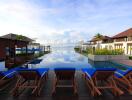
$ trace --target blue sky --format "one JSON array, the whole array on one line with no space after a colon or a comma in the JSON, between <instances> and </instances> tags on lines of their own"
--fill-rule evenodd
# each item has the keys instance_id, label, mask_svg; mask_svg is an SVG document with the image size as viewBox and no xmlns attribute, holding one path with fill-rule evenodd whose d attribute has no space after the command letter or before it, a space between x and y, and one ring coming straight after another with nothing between
<instances>
[{"instance_id":1,"label":"blue sky","mask_svg":"<svg viewBox=\"0 0 132 100\"><path fill-rule=\"evenodd\" d=\"M20 34L28 36L32 38L37 38L37 41L43 43L43 44L48 43L60 44L69 43L73 43L77 42L81 40L88 40L94 36L98 32L104 35L107 35L112 36L120 32L132 27L132 0L0 0L0 35L3 35L9 33L13 33Z\"/></svg>"}]
</instances>

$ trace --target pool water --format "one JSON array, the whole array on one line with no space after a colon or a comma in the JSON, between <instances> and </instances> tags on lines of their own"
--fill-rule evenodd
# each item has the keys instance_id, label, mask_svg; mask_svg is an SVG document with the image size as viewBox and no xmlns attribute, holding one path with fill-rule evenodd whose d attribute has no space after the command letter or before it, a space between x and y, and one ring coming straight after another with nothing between
<instances>
[{"instance_id":1,"label":"pool water","mask_svg":"<svg viewBox=\"0 0 132 100\"><path fill-rule=\"evenodd\" d=\"M129 67L127 66L123 66L125 65L118 64L111 62L95 62L88 60L88 58L87 57L75 52L73 47L67 47L61 48L63 47L59 48L60 47L56 48L52 48L52 52L49 54L45 55L39 58L43 60L40 63L36 64L31 64L27 67L32 68L50 68L50 70L55 69L53 68L64 67L69 68L73 67L71 68L77 68L75 69L79 70L83 68L89 68L93 67L98 68L103 68L110 67L108 68L112 67L120 69L126 69Z\"/></svg>"},{"instance_id":2,"label":"pool water","mask_svg":"<svg viewBox=\"0 0 132 100\"><path fill-rule=\"evenodd\" d=\"M0 71L7 70L5 67L5 61L0 61Z\"/></svg>"},{"instance_id":3,"label":"pool water","mask_svg":"<svg viewBox=\"0 0 132 100\"><path fill-rule=\"evenodd\" d=\"M91 65L92 67L97 68L112 68L110 67L115 68L125 70L129 68L129 66L124 65L116 63L117 62L107 61L100 61L102 62L98 61L94 61L88 60L88 61Z\"/></svg>"}]
</instances>

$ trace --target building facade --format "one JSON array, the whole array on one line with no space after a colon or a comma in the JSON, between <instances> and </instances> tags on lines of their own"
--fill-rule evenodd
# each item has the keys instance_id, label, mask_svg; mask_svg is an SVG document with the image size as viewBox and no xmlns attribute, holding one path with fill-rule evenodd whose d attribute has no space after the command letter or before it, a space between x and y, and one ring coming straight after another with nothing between
<instances>
[{"instance_id":1,"label":"building facade","mask_svg":"<svg viewBox=\"0 0 132 100\"><path fill-rule=\"evenodd\" d=\"M124 50L124 54L128 55L132 55L132 28L131 28L127 30L117 34L118 35L112 36L114 37L103 36L100 38L93 38L92 40L88 41L88 43L84 43L85 45L83 45L82 46L83 49L85 46L85 50L87 48L94 48L101 49L106 48L110 50L115 49L120 49ZM86 44L88 44L87 45L86 47Z\"/></svg>"},{"instance_id":2,"label":"building facade","mask_svg":"<svg viewBox=\"0 0 132 100\"><path fill-rule=\"evenodd\" d=\"M123 49L125 54L128 55L132 55L132 28L129 29L116 35L112 37L114 41L113 44L114 44L114 48L116 49L120 48L118 49Z\"/></svg>"}]
</instances>

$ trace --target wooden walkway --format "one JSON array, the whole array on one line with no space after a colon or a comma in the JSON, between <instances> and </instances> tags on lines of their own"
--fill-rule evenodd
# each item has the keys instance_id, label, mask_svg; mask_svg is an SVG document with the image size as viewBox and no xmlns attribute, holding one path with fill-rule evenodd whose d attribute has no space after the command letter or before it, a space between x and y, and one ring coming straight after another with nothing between
<instances>
[{"instance_id":1,"label":"wooden walkway","mask_svg":"<svg viewBox=\"0 0 132 100\"><path fill-rule=\"evenodd\" d=\"M132 100L132 95L128 94L125 94L119 97L117 97L113 96L110 92L106 91L104 91L104 95L102 96L96 97L92 97L89 92L89 90L86 85L84 80L83 80L81 71L77 71L76 74L76 78L78 86L78 96L74 96L73 94L73 90L70 88L58 88L57 91L56 95L53 97L51 96L52 84L53 80L52 82L54 76L54 72L53 71L49 71L49 77L46 83L45 84L44 88L43 88L40 96L38 97L36 97L30 94L31 93L30 90L26 90L18 97L14 97L11 95L10 95L9 91L11 90L13 85L10 86L7 90L3 91L0 92L0 100L118 100L116 99L125 100Z\"/></svg>"}]
</instances>

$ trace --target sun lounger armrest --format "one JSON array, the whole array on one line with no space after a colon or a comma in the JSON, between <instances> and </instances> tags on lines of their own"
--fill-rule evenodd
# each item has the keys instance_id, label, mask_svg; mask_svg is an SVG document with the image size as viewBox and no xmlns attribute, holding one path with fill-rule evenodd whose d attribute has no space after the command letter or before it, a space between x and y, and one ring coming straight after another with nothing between
<instances>
[{"instance_id":1,"label":"sun lounger armrest","mask_svg":"<svg viewBox=\"0 0 132 100\"><path fill-rule=\"evenodd\" d=\"M90 74L86 72L84 73L89 77L87 78L92 79Z\"/></svg>"},{"instance_id":2,"label":"sun lounger armrest","mask_svg":"<svg viewBox=\"0 0 132 100\"><path fill-rule=\"evenodd\" d=\"M46 72L45 70L41 76L42 77L46 74L47 70Z\"/></svg>"},{"instance_id":3,"label":"sun lounger armrest","mask_svg":"<svg viewBox=\"0 0 132 100\"><path fill-rule=\"evenodd\" d=\"M117 74L122 77L124 76L124 75L116 71L115 74Z\"/></svg>"},{"instance_id":4,"label":"sun lounger armrest","mask_svg":"<svg viewBox=\"0 0 132 100\"><path fill-rule=\"evenodd\" d=\"M15 73L17 72L15 71L13 71L7 74L2 78L0 79L3 80L9 76L14 74Z\"/></svg>"},{"instance_id":5,"label":"sun lounger armrest","mask_svg":"<svg viewBox=\"0 0 132 100\"><path fill-rule=\"evenodd\" d=\"M95 85L94 87L94 82L91 75L89 73L85 72L85 73L88 77L90 81L90 83L92 86L92 87L96 89Z\"/></svg>"},{"instance_id":6,"label":"sun lounger armrest","mask_svg":"<svg viewBox=\"0 0 132 100\"><path fill-rule=\"evenodd\" d=\"M130 84L129 80L122 74L118 72L115 72L115 74L117 74L123 78L128 84Z\"/></svg>"}]
</instances>

